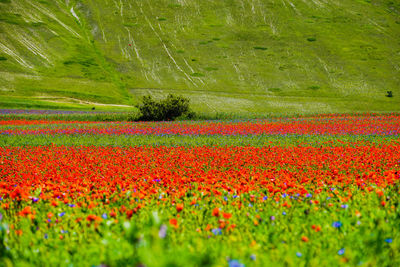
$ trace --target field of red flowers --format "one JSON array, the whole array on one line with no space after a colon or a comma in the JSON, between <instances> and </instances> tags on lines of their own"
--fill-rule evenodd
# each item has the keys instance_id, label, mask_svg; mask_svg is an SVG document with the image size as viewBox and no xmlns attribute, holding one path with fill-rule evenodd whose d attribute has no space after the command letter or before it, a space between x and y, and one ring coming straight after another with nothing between
<instances>
[{"instance_id":1,"label":"field of red flowers","mask_svg":"<svg viewBox=\"0 0 400 267\"><path fill-rule=\"evenodd\" d=\"M254 201L261 200L266 196L276 198L278 202L283 194L291 196L297 195L318 194L322 191L331 192L336 188L340 189L340 196L346 198L350 191L357 190L366 192L396 184L400 178L399 168L400 158L400 143L378 147L370 146L328 147L319 148L311 147L264 147L260 148L248 147L197 147L193 148L173 147L137 147L127 148L91 147L48 147L0 148L0 165L2 181L0 185L0 194L5 198L29 201L32 192L39 188L41 190L40 199L60 198L66 204L74 201L78 198L86 201L104 199L110 201L124 197L126 191L132 191L129 197L142 199L166 195L172 200L183 197L194 190L197 197L212 195L217 198L225 194L239 195L247 193L253 194Z\"/></svg>"},{"instance_id":2,"label":"field of red flowers","mask_svg":"<svg viewBox=\"0 0 400 267\"><path fill-rule=\"evenodd\" d=\"M25 138L39 134L54 138L59 135L89 135L85 145L75 146L53 145L6 145L0 148L0 260L6 264L25 265L166 266L212 266L325 265L334 266L342 264L364 266L378 265L393 266L400 264L400 141L397 137L400 130L400 115L364 116L344 116L332 115L307 118L288 118L263 121L230 122L130 123L91 123L31 121L3 121L0 130L1 138ZM275 143L261 146L215 145L222 135L286 135L291 140L301 135L342 136L394 136L387 142L370 142L368 138L361 142L341 141L320 143L318 138L307 143L281 146ZM213 145L206 139L202 145L144 145L137 143L128 146L90 145L90 138L98 138L104 135L157 135L212 135Z\"/></svg>"},{"instance_id":3,"label":"field of red flowers","mask_svg":"<svg viewBox=\"0 0 400 267\"><path fill-rule=\"evenodd\" d=\"M43 121L32 120L0 121L0 125L16 126L21 125L26 125L30 126L35 125L39 127L9 127L0 129L0 134L18 135L69 134L126 135L285 135L289 134L310 135L400 135L400 116L396 114L394 115L358 116L342 115L337 115L302 118L285 118L265 120L241 121L225 122L221 121L215 122L211 121L199 122L142 122L138 123L120 122L107 122L109 123L91 122Z\"/></svg>"}]
</instances>

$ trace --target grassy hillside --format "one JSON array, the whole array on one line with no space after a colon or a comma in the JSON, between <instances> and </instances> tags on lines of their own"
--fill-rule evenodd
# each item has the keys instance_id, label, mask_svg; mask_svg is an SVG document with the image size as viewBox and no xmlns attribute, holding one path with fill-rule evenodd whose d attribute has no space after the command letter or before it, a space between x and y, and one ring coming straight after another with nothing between
<instances>
[{"instance_id":1,"label":"grassy hillside","mask_svg":"<svg viewBox=\"0 0 400 267\"><path fill-rule=\"evenodd\" d=\"M365 111L400 111L400 2L384 0L220 0L45 0L0 0L0 107L88 108L98 103L106 104L97 109L126 109L137 102L143 94L151 94L158 98L170 92L191 97L195 111L210 113L219 112L246 114L338 112ZM393 91L394 98L385 97L386 91Z\"/></svg>"}]
</instances>

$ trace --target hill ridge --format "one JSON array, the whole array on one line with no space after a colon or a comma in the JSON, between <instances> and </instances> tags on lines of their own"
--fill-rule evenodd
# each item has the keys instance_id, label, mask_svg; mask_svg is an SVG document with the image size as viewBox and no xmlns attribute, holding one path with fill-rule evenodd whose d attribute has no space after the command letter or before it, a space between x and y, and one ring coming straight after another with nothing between
<instances>
[{"instance_id":1,"label":"hill ridge","mask_svg":"<svg viewBox=\"0 0 400 267\"><path fill-rule=\"evenodd\" d=\"M7 107L26 105L32 100L38 107L52 103L35 102L33 96L46 95L77 98L83 100L108 104L134 105L146 91L139 88L158 88L155 93L159 98L170 92L176 92L191 98L195 110L206 112L235 112L238 108L242 113L297 112L347 112L363 110L399 111L396 97L400 92L400 2L385 0L373 1L297 0L240 0L236 1L186 0L154 0L150 1L112 0L41 0L36 3L26 0L0 0L0 72L9 74L0 76L0 105ZM223 97L214 95L230 91L236 104L225 103ZM391 99L385 97L386 91L393 91L395 97ZM292 98L304 97L302 101L288 101ZM19 74L36 76L41 78L24 77ZM365 103L368 107L362 107L357 102ZM197 90L204 95L191 94ZM343 103L338 103L336 98L342 98Z\"/></svg>"}]
</instances>

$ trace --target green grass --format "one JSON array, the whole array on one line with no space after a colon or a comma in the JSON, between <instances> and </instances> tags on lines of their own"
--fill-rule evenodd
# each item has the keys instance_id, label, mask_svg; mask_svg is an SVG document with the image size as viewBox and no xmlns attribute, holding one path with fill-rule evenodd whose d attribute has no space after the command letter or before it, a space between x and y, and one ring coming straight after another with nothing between
<instances>
[{"instance_id":1,"label":"green grass","mask_svg":"<svg viewBox=\"0 0 400 267\"><path fill-rule=\"evenodd\" d=\"M47 115L41 114L8 114L0 116L0 121L3 120L48 120L71 121L129 121L133 121L137 119L139 115L135 110L127 112L110 112L106 110L102 110L99 112L93 111L95 112L90 112L86 109L81 110L87 113L80 113L74 112L70 114L45 114Z\"/></svg>"},{"instance_id":2,"label":"green grass","mask_svg":"<svg viewBox=\"0 0 400 267\"><path fill-rule=\"evenodd\" d=\"M147 146L185 146L189 147L204 146L252 146L256 147L267 146L310 146L314 147L325 146L337 146L348 145L348 143L366 143L378 145L394 142L398 142L400 136L379 136L371 135L363 136L353 135L337 136L315 135L266 135L230 136L208 135L200 136L189 136L167 135L162 136L146 135L50 135L27 135L23 136L15 135L0 135L0 147L11 146L46 146L50 145L63 146L107 146L124 147ZM35 128L34 125L29 128Z\"/></svg>"},{"instance_id":3,"label":"green grass","mask_svg":"<svg viewBox=\"0 0 400 267\"><path fill-rule=\"evenodd\" d=\"M25 110L34 109L57 110L68 110L87 111L91 111L94 106L96 111L116 111L137 112L137 109L134 107L124 107L109 105L104 105L97 103L89 104L81 103L78 101L70 101L62 97L58 98L58 97L46 99L47 98L38 98L32 99L31 97L21 96L11 96L13 97L2 95L0 93L0 104L1 108L8 109L27 109ZM28 115L30 117L36 119L46 119L41 115L36 116ZM10 115L1 115L2 119L10 118ZM11 117L24 117L24 115L11 115ZM60 119L47 115L48 119Z\"/></svg>"},{"instance_id":4,"label":"green grass","mask_svg":"<svg viewBox=\"0 0 400 267\"><path fill-rule=\"evenodd\" d=\"M400 4L395 1L383 0L374 2L346 0L340 1L271 1L267 0L234 2L230 1L193 0L184 4L173 0L137 1L126 0L122 1L89 0L64 2L42 1L33 4L27 0L0 2L0 76L0 94L10 98L6 107L30 107L13 100L19 97L27 97L35 101L37 96L67 97L101 103L134 105L144 93L163 96L172 91L190 97L196 112L212 114L219 112L240 114L244 116L260 116L273 113L286 113L290 114L365 111L399 111L400 41ZM35 104L43 108L57 105L49 100ZM384 96L388 90L393 91L393 99ZM66 103L68 109L77 109L76 104ZM78 20L71 11L72 7Z\"/></svg>"},{"instance_id":5,"label":"green grass","mask_svg":"<svg viewBox=\"0 0 400 267\"><path fill-rule=\"evenodd\" d=\"M29 219L23 218L17 221L11 212L6 219L24 232L20 238L13 233L8 235L6 244L13 248L2 255L4 264L13 262L16 266L35 265L51 265L68 266L72 264L84 264L96 266L103 264L110 266L136 266L143 262L148 266L228 266L228 261L235 260L247 266L316 266L320 265L340 266L346 262L349 266L382 264L383 265L397 265L399 261L398 225L399 217L395 215L400 209L391 210L378 207L380 199L374 194L365 195L355 191L349 209L340 208L341 203L337 196L327 201L327 195L318 196L319 205L309 204L307 198L301 201L287 201L293 204L292 208L288 209L273 201L258 203L252 208L245 207L241 209L224 205L224 211L233 213L235 223L239 226L231 233L217 236L203 230L208 223L216 225L217 219L211 216L212 198L206 197L204 201L200 201L201 207L190 206L190 198L186 197L179 202L185 203L185 211L181 213L180 225L177 230L168 224L168 220L177 215L170 203L159 205L156 199L146 202L145 206L129 220L120 214L116 223L109 217L96 228L84 221L76 224L75 219L80 216L85 218L89 214L106 214L107 210L101 205L91 210L56 207L51 207L47 201L41 201L33 206L39 219L34 228ZM67 214L54 226L49 226L44 219L48 211L56 215L65 210ZM399 200L398 194L391 190L386 193L394 202ZM4 221L0 229L1 239L5 237L5 230L10 226ZM167 226L167 234L165 238L158 237L162 225ZM344 225L339 229L332 228L332 222L339 219ZM316 234L311 228L312 224L322 226L322 231ZM125 198L122 198L113 205L130 205ZM311 241L307 243L301 242L301 235L308 235ZM247 205L251 203L248 196L242 196L241 201ZM260 216L260 222L258 226L253 225L254 216ZM384 242L387 237L395 238L392 244ZM355 216L356 210L364 214L360 219ZM337 255L340 248L345 248L344 255ZM68 229L66 233L61 234L60 229ZM275 222L270 220L271 215L277 218ZM196 232L196 228L203 228L201 233ZM315 211L314 207L319 207L321 211ZM335 206L328 207L329 202Z\"/></svg>"}]
</instances>

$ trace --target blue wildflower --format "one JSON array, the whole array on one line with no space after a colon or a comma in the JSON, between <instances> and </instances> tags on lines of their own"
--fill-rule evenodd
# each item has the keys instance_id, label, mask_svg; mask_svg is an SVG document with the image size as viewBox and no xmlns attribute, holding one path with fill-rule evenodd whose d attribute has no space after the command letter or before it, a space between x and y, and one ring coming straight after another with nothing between
<instances>
[{"instance_id":1,"label":"blue wildflower","mask_svg":"<svg viewBox=\"0 0 400 267\"><path fill-rule=\"evenodd\" d=\"M216 229L212 229L212 233L215 235L222 235L222 232L220 228L214 228Z\"/></svg>"},{"instance_id":2,"label":"blue wildflower","mask_svg":"<svg viewBox=\"0 0 400 267\"><path fill-rule=\"evenodd\" d=\"M228 263L229 267L245 267L245 265L241 263L237 260L229 260Z\"/></svg>"},{"instance_id":3,"label":"blue wildflower","mask_svg":"<svg viewBox=\"0 0 400 267\"><path fill-rule=\"evenodd\" d=\"M268 196L264 196L263 199L263 201L266 201L268 198Z\"/></svg>"},{"instance_id":4,"label":"blue wildflower","mask_svg":"<svg viewBox=\"0 0 400 267\"><path fill-rule=\"evenodd\" d=\"M385 239L385 242L388 243L392 243L393 241L393 239L392 238L389 238Z\"/></svg>"},{"instance_id":5,"label":"blue wildflower","mask_svg":"<svg viewBox=\"0 0 400 267\"><path fill-rule=\"evenodd\" d=\"M345 249L343 248L338 251L338 255L343 255L345 253Z\"/></svg>"},{"instance_id":6,"label":"blue wildflower","mask_svg":"<svg viewBox=\"0 0 400 267\"><path fill-rule=\"evenodd\" d=\"M256 256L257 255L253 254L251 256L250 254L250 259L254 261L256 260Z\"/></svg>"},{"instance_id":7,"label":"blue wildflower","mask_svg":"<svg viewBox=\"0 0 400 267\"><path fill-rule=\"evenodd\" d=\"M301 252L297 252L296 255L297 257L301 257L302 255L302 253Z\"/></svg>"},{"instance_id":8,"label":"blue wildflower","mask_svg":"<svg viewBox=\"0 0 400 267\"><path fill-rule=\"evenodd\" d=\"M103 213L101 217L104 219L107 219L108 217L106 213Z\"/></svg>"},{"instance_id":9,"label":"blue wildflower","mask_svg":"<svg viewBox=\"0 0 400 267\"><path fill-rule=\"evenodd\" d=\"M342 225L343 224L339 221L335 221L337 222L333 222L332 226L336 228L340 228Z\"/></svg>"},{"instance_id":10,"label":"blue wildflower","mask_svg":"<svg viewBox=\"0 0 400 267\"><path fill-rule=\"evenodd\" d=\"M282 215L286 215L288 214L284 211L283 210Z\"/></svg>"},{"instance_id":11,"label":"blue wildflower","mask_svg":"<svg viewBox=\"0 0 400 267\"><path fill-rule=\"evenodd\" d=\"M44 235L45 240L46 239L48 239L48 234L46 232Z\"/></svg>"}]
</instances>

